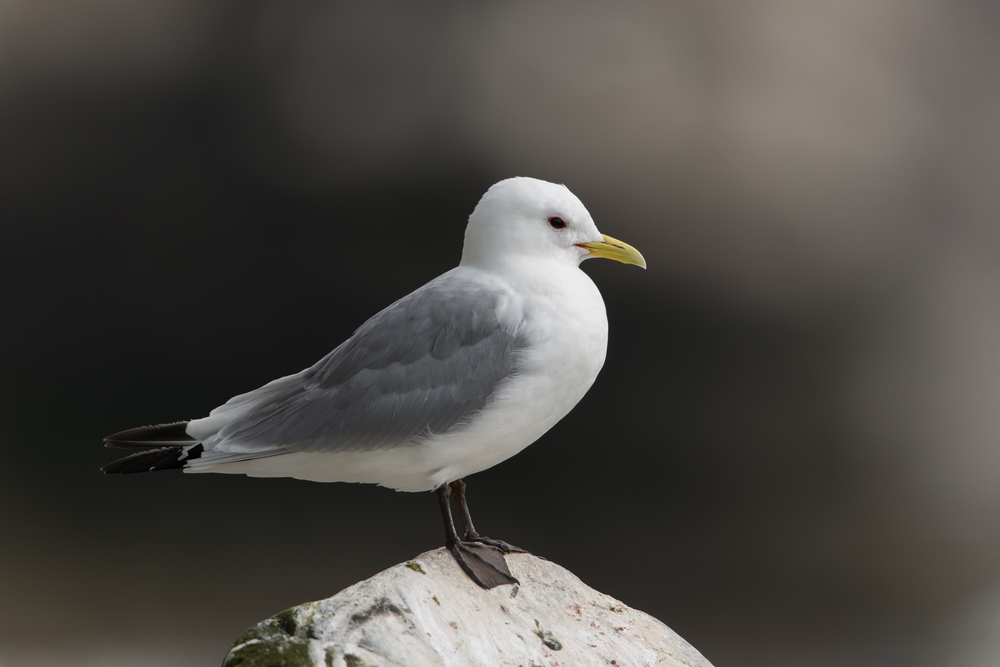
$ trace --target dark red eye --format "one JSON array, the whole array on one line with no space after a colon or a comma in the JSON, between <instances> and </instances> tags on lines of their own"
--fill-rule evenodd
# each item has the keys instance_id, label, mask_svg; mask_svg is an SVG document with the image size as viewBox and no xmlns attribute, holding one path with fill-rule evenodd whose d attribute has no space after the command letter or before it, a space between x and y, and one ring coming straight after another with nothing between
<instances>
[{"instance_id":1,"label":"dark red eye","mask_svg":"<svg viewBox=\"0 0 1000 667\"><path fill-rule=\"evenodd\" d=\"M554 216L547 219L551 227L555 229L561 229L566 228L567 224L561 217Z\"/></svg>"}]
</instances>

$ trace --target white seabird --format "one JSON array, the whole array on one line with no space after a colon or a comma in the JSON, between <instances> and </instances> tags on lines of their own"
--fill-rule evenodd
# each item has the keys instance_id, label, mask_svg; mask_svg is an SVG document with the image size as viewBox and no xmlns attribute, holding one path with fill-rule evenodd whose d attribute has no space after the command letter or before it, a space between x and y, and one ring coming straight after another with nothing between
<instances>
[{"instance_id":1,"label":"white seabird","mask_svg":"<svg viewBox=\"0 0 1000 667\"><path fill-rule=\"evenodd\" d=\"M444 518L449 549L472 579L485 588L514 581L501 554L517 548L476 534L465 500L462 478L500 463L528 446L564 417L590 388L605 361L608 328L604 302L594 282L578 268L585 258L603 257L646 268L641 254L630 246L600 233L582 202L564 186L530 178L511 178L495 184L484 194L468 220L461 263L375 315L342 344L311 367L235 397L202 419L126 430L105 439L111 448L150 447L101 469L112 475L183 467L186 472L240 473L256 477L291 477L313 481L373 483L407 492L436 490ZM454 491L462 514L465 540L459 540L451 517L450 496Z\"/></svg>"}]
</instances>

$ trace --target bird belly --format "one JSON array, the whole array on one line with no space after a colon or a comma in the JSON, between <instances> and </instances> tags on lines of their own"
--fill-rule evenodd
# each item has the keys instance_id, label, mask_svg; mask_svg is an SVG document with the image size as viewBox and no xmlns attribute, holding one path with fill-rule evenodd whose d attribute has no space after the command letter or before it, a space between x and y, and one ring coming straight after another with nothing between
<instances>
[{"instance_id":1,"label":"bird belly","mask_svg":"<svg viewBox=\"0 0 1000 667\"><path fill-rule=\"evenodd\" d=\"M490 403L468 423L445 434L433 435L418 441L383 450L334 452L294 452L258 459L189 468L185 472L206 472L244 474L253 477L291 477L310 481L372 483L402 491L414 492L431 490L443 484L492 467L516 454L539 438L571 410L591 386L603 362L605 348L591 351L589 364L564 346L560 350L542 344L529 352L523 362L525 370L501 385ZM545 371L537 370L543 359Z\"/></svg>"}]
</instances>

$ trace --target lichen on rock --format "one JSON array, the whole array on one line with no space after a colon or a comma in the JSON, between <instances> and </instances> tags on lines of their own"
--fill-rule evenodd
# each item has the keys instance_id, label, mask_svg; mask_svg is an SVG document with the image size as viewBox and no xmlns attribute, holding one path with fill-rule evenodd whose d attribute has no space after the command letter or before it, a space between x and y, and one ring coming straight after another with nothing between
<instances>
[{"instance_id":1,"label":"lichen on rock","mask_svg":"<svg viewBox=\"0 0 1000 667\"><path fill-rule=\"evenodd\" d=\"M297 617L304 605L285 611L250 628L239 636L227 655L224 663L225 667L260 667L309 666L313 665L309 652L310 638L298 635Z\"/></svg>"}]
</instances>

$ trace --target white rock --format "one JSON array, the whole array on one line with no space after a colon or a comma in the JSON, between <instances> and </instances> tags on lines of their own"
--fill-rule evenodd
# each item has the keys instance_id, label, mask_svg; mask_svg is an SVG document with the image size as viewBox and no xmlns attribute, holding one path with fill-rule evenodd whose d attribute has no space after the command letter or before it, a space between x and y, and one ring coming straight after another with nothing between
<instances>
[{"instance_id":1,"label":"white rock","mask_svg":"<svg viewBox=\"0 0 1000 667\"><path fill-rule=\"evenodd\" d=\"M599 665L678 667L711 667L709 661L662 622L590 588L563 567L527 554L512 554L505 557L520 586L503 585L488 591L479 588L462 572L447 550L437 549L382 572L327 599L294 607L244 632L227 655L224 667L314 666L339 667L441 666L446 667L543 667Z\"/></svg>"}]
</instances>

